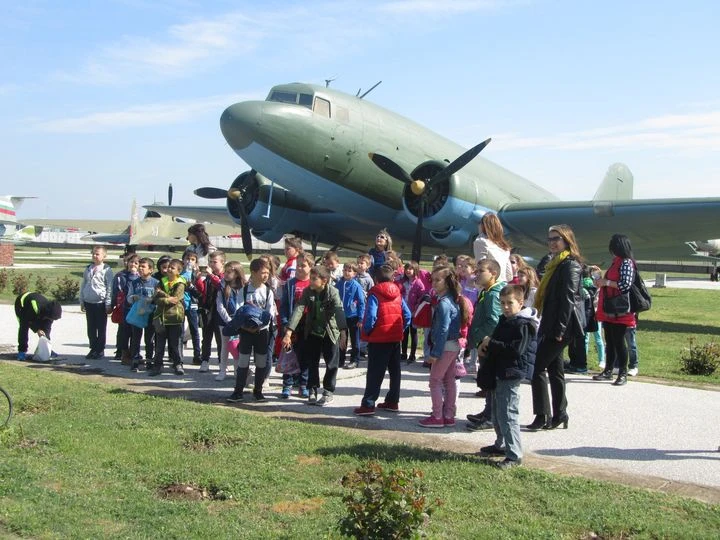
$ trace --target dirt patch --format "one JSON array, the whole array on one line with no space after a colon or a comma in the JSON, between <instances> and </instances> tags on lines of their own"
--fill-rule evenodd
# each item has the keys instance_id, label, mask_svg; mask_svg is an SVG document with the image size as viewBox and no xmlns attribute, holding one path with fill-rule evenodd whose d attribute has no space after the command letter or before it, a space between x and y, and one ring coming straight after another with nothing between
<instances>
[{"instance_id":1,"label":"dirt patch","mask_svg":"<svg viewBox=\"0 0 720 540\"><path fill-rule=\"evenodd\" d=\"M316 497L314 498L298 501L281 501L272 505L272 511L281 514L285 514L300 515L319 510L324 505L325 501L324 498Z\"/></svg>"},{"instance_id":2,"label":"dirt patch","mask_svg":"<svg viewBox=\"0 0 720 540\"><path fill-rule=\"evenodd\" d=\"M42 439L33 439L23 438L17 443L16 447L23 449L35 449L47 446L49 443L49 441Z\"/></svg>"},{"instance_id":3,"label":"dirt patch","mask_svg":"<svg viewBox=\"0 0 720 540\"><path fill-rule=\"evenodd\" d=\"M210 487L210 488L203 487L191 484L175 483L161 488L159 491L162 498L176 500L194 501L215 500L227 500L232 498L232 496L219 489Z\"/></svg>"},{"instance_id":4,"label":"dirt patch","mask_svg":"<svg viewBox=\"0 0 720 540\"><path fill-rule=\"evenodd\" d=\"M322 458L319 456L301 455L296 458L297 463L301 465L318 465L322 462Z\"/></svg>"}]
</instances>

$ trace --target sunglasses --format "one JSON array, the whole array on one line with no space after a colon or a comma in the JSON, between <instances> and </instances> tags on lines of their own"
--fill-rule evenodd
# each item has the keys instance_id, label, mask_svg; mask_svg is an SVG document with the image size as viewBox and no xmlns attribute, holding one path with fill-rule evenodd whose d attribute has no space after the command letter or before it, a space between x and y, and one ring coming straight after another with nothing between
<instances>
[{"instance_id":1,"label":"sunglasses","mask_svg":"<svg viewBox=\"0 0 720 540\"><path fill-rule=\"evenodd\" d=\"M557 242L562 240L564 239L560 236L554 236L552 237L548 237L547 240L548 243L553 242Z\"/></svg>"}]
</instances>

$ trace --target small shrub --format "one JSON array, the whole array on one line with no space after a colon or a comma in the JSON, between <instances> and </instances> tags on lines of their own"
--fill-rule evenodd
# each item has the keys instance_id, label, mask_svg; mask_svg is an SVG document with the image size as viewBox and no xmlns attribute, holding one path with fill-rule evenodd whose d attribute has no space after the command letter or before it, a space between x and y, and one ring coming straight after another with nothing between
<instances>
[{"instance_id":1,"label":"small shrub","mask_svg":"<svg viewBox=\"0 0 720 540\"><path fill-rule=\"evenodd\" d=\"M49 280L45 275L39 274L35 280L35 291L43 295L49 290L50 284Z\"/></svg>"},{"instance_id":2,"label":"small shrub","mask_svg":"<svg viewBox=\"0 0 720 540\"><path fill-rule=\"evenodd\" d=\"M702 344L697 344L695 338L690 338L688 348L681 357L682 366L681 371L688 374L695 375L712 375L720 365L720 343L710 342Z\"/></svg>"},{"instance_id":3,"label":"small shrub","mask_svg":"<svg viewBox=\"0 0 720 540\"><path fill-rule=\"evenodd\" d=\"M12 278L13 292L14 295L20 295L28 292L30 283L30 279L28 275L21 273L15 273Z\"/></svg>"},{"instance_id":4,"label":"small shrub","mask_svg":"<svg viewBox=\"0 0 720 540\"><path fill-rule=\"evenodd\" d=\"M4 292L4 291L7 286L9 279L8 273L6 269L3 268L0 272L0 293Z\"/></svg>"},{"instance_id":5,"label":"small shrub","mask_svg":"<svg viewBox=\"0 0 720 540\"><path fill-rule=\"evenodd\" d=\"M407 471L397 469L386 472L378 462L369 462L363 467L343 477L342 486L353 491L342 497L347 509L347 514L339 521L339 531L347 537L362 539L370 538L399 539L420 538L424 533L423 528L427 525L431 514L441 501L428 502L425 485L421 481L424 475L420 470L414 469Z\"/></svg>"},{"instance_id":6,"label":"small shrub","mask_svg":"<svg viewBox=\"0 0 720 540\"><path fill-rule=\"evenodd\" d=\"M64 276L57 280L52 290L52 294L55 299L61 302L70 302L76 300L78 296L80 288L80 284L78 280L68 276Z\"/></svg>"}]
</instances>

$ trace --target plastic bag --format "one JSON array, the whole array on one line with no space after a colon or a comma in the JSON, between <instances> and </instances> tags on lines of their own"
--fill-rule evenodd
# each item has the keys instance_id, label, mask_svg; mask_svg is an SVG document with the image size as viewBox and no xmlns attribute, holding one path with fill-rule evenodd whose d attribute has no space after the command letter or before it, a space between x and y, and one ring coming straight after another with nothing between
<instances>
[{"instance_id":1,"label":"plastic bag","mask_svg":"<svg viewBox=\"0 0 720 540\"><path fill-rule=\"evenodd\" d=\"M32 358L36 361L47 362L50 360L52 352L51 343L49 339L45 336L40 336L37 347Z\"/></svg>"},{"instance_id":2,"label":"plastic bag","mask_svg":"<svg viewBox=\"0 0 720 540\"><path fill-rule=\"evenodd\" d=\"M238 359L239 355L239 345L240 341L239 338L235 338L228 341L228 351L230 355L233 359Z\"/></svg>"},{"instance_id":3,"label":"plastic bag","mask_svg":"<svg viewBox=\"0 0 720 540\"><path fill-rule=\"evenodd\" d=\"M283 350L278 359L276 366L275 371L282 374L293 375L301 372L296 352L293 350L287 351Z\"/></svg>"},{"instance_id":4,"label":"plastic bag","mask_svg":"<svg viewBox=\"0 0 720 540\"><path fill-rule=\"evenodd\" d=\"M131 325L140 328L146 328L155 309L155 305L151 303L149 298L142 297L134 302L126 317L126 322Z\"/></svg>"}]
</instances>

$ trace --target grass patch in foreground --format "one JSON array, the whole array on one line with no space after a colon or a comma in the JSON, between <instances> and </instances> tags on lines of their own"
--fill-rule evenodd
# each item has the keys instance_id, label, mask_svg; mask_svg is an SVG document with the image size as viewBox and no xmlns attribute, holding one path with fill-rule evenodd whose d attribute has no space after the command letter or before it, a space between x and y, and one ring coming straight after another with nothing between
<instances>
[{"instance_id":1,"label":"grass patch in foreground","mask_svg":"<svg viewBox=\"0 0 720 540\"><path fill-rule=\"evenodd\" d=\"M720 528L720 507L597 481L563 477L521 468L503 473L475 457L375 441L336 428L271 419L233 409L132 393L106 385L83 381L72 375L0 363L0 382L13 393L18 413L9 428L0 432L0 534L28 537L186 537L255 538L338 537L335 525L343 513L341 477L372 458L388 468L422 468L430 496L444 500L427 530L432 538L537 537L587 537L593 532L603 537L713 537Z\"/></svg>"}]
</instances>

